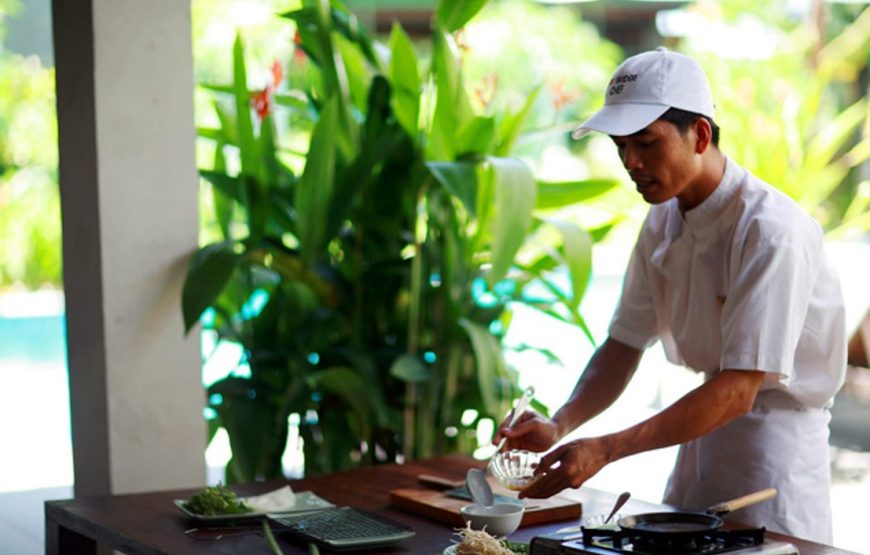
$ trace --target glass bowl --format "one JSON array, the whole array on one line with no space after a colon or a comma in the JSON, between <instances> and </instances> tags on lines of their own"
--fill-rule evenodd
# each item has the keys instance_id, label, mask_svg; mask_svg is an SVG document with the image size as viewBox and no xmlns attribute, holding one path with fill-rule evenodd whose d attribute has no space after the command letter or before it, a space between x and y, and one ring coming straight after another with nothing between
<instances>
[{"instance_id":1,"label":"glass bowl","mask_svg":"<svg viewBox=\"0 0 870 555\"><path fill-rule=\"evenodd\" d=\"M493 476L502 486L512 491L522 490L539 478L534 475L534 470L537 466L541 458L541 454L525 450L510 450L497 453L492 460L490 468Z\"/></svg>"}]
</instances>

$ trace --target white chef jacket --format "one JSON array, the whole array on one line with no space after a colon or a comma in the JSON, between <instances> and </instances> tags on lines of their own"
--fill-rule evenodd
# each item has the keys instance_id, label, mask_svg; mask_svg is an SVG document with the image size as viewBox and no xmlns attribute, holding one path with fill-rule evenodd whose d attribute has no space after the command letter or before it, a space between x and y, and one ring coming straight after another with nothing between
<instances>
[{"instance_id":1,"label":"white chef jacket","mask_svg":"<svg viewBox=\"0 0 870 555\"><path fill-rule=\"evenodd\" d=\"M610 337L641 350L661 339L668 360L710 376L722 369L759 370L767 373L753 411L704 437L682 446L664 501L686 510L697 510L771 485L779 490L778 498L736 512L734 520L830 544L828 436L829 406L844 380L846 355L845 310L837 276L824 255L821 228L794 201L727 158L723 179L711 195L695 208L681 213L676 198L650 208L627 269L622 295L609 329Z\"/></svg>"}]
</instances>

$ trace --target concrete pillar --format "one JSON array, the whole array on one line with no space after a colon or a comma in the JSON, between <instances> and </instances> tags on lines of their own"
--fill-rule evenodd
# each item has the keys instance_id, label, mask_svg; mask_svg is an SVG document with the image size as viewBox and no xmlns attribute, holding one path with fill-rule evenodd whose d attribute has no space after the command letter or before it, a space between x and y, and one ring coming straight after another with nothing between
<instances>
[{"instance_id":1,"label":"concrete pillar","mask_svg":"<svg viewBox=\"0 0 870 555\"><path fill-rule=\"evenodd\" d=\"M184 337L179 296L188 257L197 244L197 176L194 157L193 78L189 0L53 0L53 21L57 78L64 273L76 496L201 486L205 483L205 435L198 335Z\"/></svg>"}]
</instances>

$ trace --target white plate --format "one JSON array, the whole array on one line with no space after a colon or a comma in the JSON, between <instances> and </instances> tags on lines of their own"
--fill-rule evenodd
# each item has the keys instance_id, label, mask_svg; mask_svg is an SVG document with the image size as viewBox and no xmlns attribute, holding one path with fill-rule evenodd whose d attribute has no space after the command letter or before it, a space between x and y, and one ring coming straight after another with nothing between
<instances>
[{"instance_id":1,"label":"white plate","mask_svg":"<svg viewBox=\"0 0 870 555\"><path fill-rule=\"evenodd\" d=\"M187 500L176 499L173 501L176 507L189 517L202 522L218 523L234 521L239 521L264 517L268 515L277 514L281 514L313 510L332 507L334 505L313 493L308 491L295 492L295 499L293 504L267 511L256 511L234 514L208 515L203 515L192 512L183 507ZM240 498L243 502L245 498Z\"/></svg>"},{"instance_id":2,"label":"white plate","mask_svg":"<svg viewBox=\"0 0 870 555\"><path fill-rule=\"evenodd\" d=\"M452 544L454 545L449 546L442 551L442 555L455 555L456 553L457 548L457 544Z\"/></svg>"}]
</instances>

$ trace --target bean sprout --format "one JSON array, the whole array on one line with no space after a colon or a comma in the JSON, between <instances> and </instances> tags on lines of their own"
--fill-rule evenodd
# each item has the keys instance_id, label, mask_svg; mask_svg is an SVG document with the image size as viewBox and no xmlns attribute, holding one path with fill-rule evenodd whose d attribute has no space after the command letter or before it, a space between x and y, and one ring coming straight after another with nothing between
<instances>
[{"instance_id":1,"label":"bean sprout","mask_svg":"<svg viewBox=\"0 0 870 555\"><path fill-rule=\"evenodd\" d=\"M462 541L456 545L455 555L515 555L515 552L508 549L498 540L489 534L485 530L474 530L470 528L470 523L466 523L466 528L457 530L457 533L460 537Z\"/></svg>"}]
</instances>

